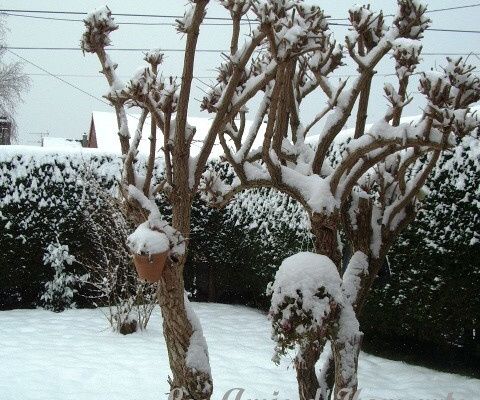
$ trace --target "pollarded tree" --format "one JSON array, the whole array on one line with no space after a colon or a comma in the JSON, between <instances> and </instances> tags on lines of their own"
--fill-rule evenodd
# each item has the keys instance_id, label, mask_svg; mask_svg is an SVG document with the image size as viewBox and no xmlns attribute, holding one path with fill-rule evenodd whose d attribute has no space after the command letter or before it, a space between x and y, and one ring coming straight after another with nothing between
<instances>
[{"instance_id":1,"label":"pollarded tree","mask_svg":"<svg viewBox=\"0 0 480 400\"><path fill-rule=\"evenodd\" d=\"M359 75L350 85L344 80L335 85L328 76L343 64L344 50L334 41L323 13L318 7L304 8L295 3L290 6L298 9L294 17L318 21L316 27L317 39L314 52L297 58L290 57L296 50L290 42L279 40L277 34L288 27L281 25L267 33L278 66L275 79L264 87L265 95L248 135L244 136L242 130L228 129L219 134L226 158L235 170L238 179L229 186L210 174L205 178L204 187L212 202L222 206L246 188L267 186L285 192L302 204L309 215L316 252L328 257L334 264L325 261L323 267L328 269L333 265L342 273L338 233L343 220L356 251L343 276L340 292L329 289L320 281L315 289L309 286L309 307L300 286L296 298L282 298L273 292L274 332L281 346L297 345L299 349L295 362L301 399L328 398L335 384L335 394L351 392L346 398L352 397L357 387L357 365L362 336L354 311L365 296L378 269L373 260L381 260L384 252L410 217L409 211L416 195L435 164L441 151L456 145L455 136L467 135L477 123L468 107L479 99L480 87L470 68L460 61L450 61L444 73L425 73L421 80L421 91L427 101L424 113L417 122L400 124L401 111L409 101L407 93L408 79L416 66L421 49L419 40L431 21L425 16L426 7L415 0L398 0L398 9L390 26L386 26L382 13L374 13L369 6L358 6L350 10L351 31L345 39L347 53L358 68ZM399 90L388 84L384 90L391 105L386 115L366 132L365 123L370 93L370 84L377 63L391 52L395 56ZM328 102L311 123L301 124L299 109L303 99L319 87ZM396 178L399 188L381 187L377 195L360 205L355 193L364 183L364 178L378 163L376 185ZM342 154L332 169L329 156L357 101L357 120L354 138L342 146ZM331 368L323 368L320 378L316 376L315 366L328 339L332 343ZM321 119L326 123L313 146L307 145L307 135ZM261 148L254 149L253 144L266 118L266 129ZM276 24L276 18L265 5L263 19ZM427 159L419 170L410 167L422 158ZM364 220L368 235L356 227ZM324 317L315 316L316 307L322 307ZM269 63L271 55L265 55L263 63ZM324 307L325 299L330 299L330 307ZM207 105L212 102L208 96L203 102ZM352 219L348 210L358 214ZM275 285L281 293L283 285Z\"/></svg>"},{"instance_id":2,"label":"pollarded tree","mask_svg":"<svg viewBox=\"0 0 480 400\"><path fill-rule=\"evenodd\" d=\"M230 43L230 53L219 67L219 77L210 97L202 103L203 107L214 114L211 125L205 137L199 155L192 157L190 148L197 132L187 119L198 36L209 0L191 0L188 5L184 17L177 21L177 30L187 36L181 81L162 77L158 68L164 58L160 51L150 51L144 56L148 65L140 69L126 85L119 80L115 71L117 66L108 55L106 49L111 43L110 34L118 28L107 7L95 11L87 16L81 44L83 51L96 54L110 88L106 96L116 111L121 148L124 156L122 191L130 215L144 231L161 231L166 235L170 245L170 259L159 284L159 300L164 322L164 331L173 377L170 388L182 390L189 398L204 399L211 397L212 387L207 347L199 322L184 295L183 269L190 230L191 206L197 192L206 163L218 134L227 130L240 134L245 128L246 105L253 96L266 88L269 82L278 77L278 70L285 70L285 61L293 63L310 53L312 58L323 38L324 16L315 8L309 8L290 0L221 0L220 4L229 11L232 19L232 35ZM134 172L133 164L135 160L144 122L149 113L154 122L149 138L151 143L145 176L140 176ZM256 15L257 24L243 46L239 46L239 32L242 18L249 9ZM155 195L162 191L172 207L171 225L163 220L154 201ZM126 106L135 106L141 109L138 127L131 139L126 117ZM158 174L154 170L157 140L161 141L165 169ZM261 56L252 58L255 52L260 52ZM235 117L240 117L240 125L235 122ZM278 81L277 87L288 83Z\"/></svg>"},{"instance_id":3,"label":"pollarded tree","mask_svg":"<svg viewBox=\"0 0 480 400\"><path fill-rule=\"evenodd\" d=\"M349 200L342 202L345 207L342 211L343 225L354 251L361 251L368 259L368 272L365 277L367 282L360 285L355 308L360 311L372 284L382 265L384 258L398 236L415 216L420 202L425 196L422 190L429 176L434 169L441 154L441 149L421 146L407 149L389 156L361 177L351 193ZM422 74L420 81L420 91L427 97L427 105L420 121L430 119L432 126L442 134L444 143L449 143L447 149L458 145L463 146L462 139L476 130L479 123L469 106L480 99L480 80L473 74L474 68L460 58L455 60L447 59L447 65L439 72ZM392 116L392 126L399 130L399 119L406 100L406 93L400 94L403 82L407 81L414 68L409 68L409 73L397 73L399 80L399 92L388 85L385 90L392 105L384 118L389 121ZM414 66L419 58L415 55L409 66Z\"/></svg>"}]
</instances>

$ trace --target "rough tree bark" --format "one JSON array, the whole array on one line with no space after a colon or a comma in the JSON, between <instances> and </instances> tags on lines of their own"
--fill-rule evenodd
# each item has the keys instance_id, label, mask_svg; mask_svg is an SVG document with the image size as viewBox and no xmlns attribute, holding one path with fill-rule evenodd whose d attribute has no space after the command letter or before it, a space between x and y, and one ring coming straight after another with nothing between
<instances>
[{"instance_id":1,"label":"rough tree bark","mask_svg":"<svg viewBox=\"0 0 480 400\"><path fill-rule=\"evenodd\" d=\"M329 358L321 374L325 377L325 382L321 383L327 387L320 387L320 385L315 367L324 348L327 341L326 337L319 340L308 344L300 351L295 360L295 365L299 390L299 395L301 400L308 400L312 399L321 400L327 400L336 380L335 373L335 365L334 358ZM311 230L314 236L315 251L319 254L328 256L337 266L340 270L341 260L341 256L338 244L338 227L340 222L338 212L327 215L316 213L312 214L310 220L311 226Z\"/></svg>"}]
</instances>

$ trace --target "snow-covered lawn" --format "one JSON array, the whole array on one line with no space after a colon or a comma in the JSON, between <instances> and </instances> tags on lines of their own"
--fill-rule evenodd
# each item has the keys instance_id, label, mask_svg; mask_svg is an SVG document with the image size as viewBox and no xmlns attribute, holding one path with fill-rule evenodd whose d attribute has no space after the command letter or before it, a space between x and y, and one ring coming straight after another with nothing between
<instances>
[{"instance_id":1,"label":"snow-covered lawn","mask_svg":"<svg viewBox=\"0 0 480 400\"><path fill-rule=\"evenodd\" d=\"M165 398L168 388L166 377L169 372L167 355L161 329L161 321L158 309L152 318L148 331L127 336L112 333L107 327L105 320L100 310L69 310L59 314L41 310L15 310L0 312L0 400L157 400ZM243 399L297 399L295 373L286 359L278 368L270 361L274 344L270 339L270 326L264 314L254 310L240 306L194 303L194 307L203 324L209 346L215 387L213 399L222 399L224 393L231 388L245 388ZM399 399L406 400L429 399L446 399L449 392L453 392L453 399L473 400L480 398L480 381L362 354L360 361L360 375L361 399Z\"/></svg>"}]
</instances>

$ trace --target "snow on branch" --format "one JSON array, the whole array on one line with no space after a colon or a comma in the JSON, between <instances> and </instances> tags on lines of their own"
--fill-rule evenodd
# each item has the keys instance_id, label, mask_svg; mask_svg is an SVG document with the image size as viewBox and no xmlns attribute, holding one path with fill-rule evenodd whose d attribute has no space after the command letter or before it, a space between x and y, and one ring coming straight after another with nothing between
<instances>
[{"instance_id":1,"label":"snow on branch","mask_svg":"<svg viewBox=\"0 0 480 400\"><path fill-rule=\"evenodd\" d=\"M398 7L396 15L395 15L393 24L397 28L400 37L412 39L421 39L425 30L429 27L431 20L426 16L427 6L422 1L416 0L398 0Z\"/></svg>"},{"instance_id":2,"label":"snow on branch","mask_svg":"<svg viewBox=\"0 0 480 400\"><path fill-rule=\"evenodd\" d=\"M286 355L289 349L300 349L295 362L297 368L301 367L302 351L313 344L321 349L327 339L331 340L335 355L336 368L342 371L341 375L346 387L355 387L357 382L353 371L357 362L362 335L359 329L359 324L352 306L353 299L358 291L359 281L366 271L366 262L364 253L355 254L348 273L345 289L336 267L332 260L325 256L313 253L300 252L284 260L278 270L273 283L268 289L272 296L269 317L272 323L272 338L276 343L273 361L279 363L281 357Z\"/></svg>"},{"instance_id":3,"label":"snow on branch","mask_svg":"<svg viewBox=\"0 0 480 400\"><path fill-rule=\"evenodd\" d=\"M361 285L361 281L364 277L368 275L368 267L369 263L368 258L366 254L360 251L356 251L351 258L344 273L342 277L342 288L343 294L346 300L351 304L355 304Z\"/></svg>"},{"instance_id":4,"label":"snow on branch","mask_svg":"<svg viewBox=\"0 0 480 400\"><path fill-rule=\"evenodd\" d=\"M357 44L359 53L362 57L363 56L376 46L384 35L387 29L384 23L383 11L377 13L371 10L369 5L360 6L358 5L349 9L349 19L352 27L346 39L348 45L351 46Z\"/></svg>"},{"instance_id":5,"label":"snow on branch","mask_svg":"<svg viewBox=\"0 0 480 400\"><path fill-rule=\"evenodd\" d=\"M185 292L184 301L187 317L192 327L193 332L190 338L190 341L186 357L186 364L189 368L211 376L211 370L209 362L209 356L207 343L203 334L203 330L200 322L191 305L186 293ZM212 388L207 388L206 392L209 393Z\"/></svg>"},{"instance_id":6,"label":"snow on branch","mask_svg":"<svg viewBox=\"0 0 480 400\"><path fill-rule=\"evenodd\" d=\"M251 0L219 0L220 4L224 7L231 12L232 15L236 15L241 16L247 13L247 12L250 8L251 4Z\"/></svg>"},{"instance_id":7,"label":"snow on branch","mask_svg":"<svg viewBox=\"0 0 480 400\"><path fill-rule=\"evenodd\" d=\"M478 119L474 113L470 111L471 105L480 100L480 78L474 74L475 66L466 64L461 57L457 59L447 58L447 65L442 68L443 72L437 71L424 72L420 80L419 89L426 97L428 101L428 106L426 112L434 121L434 126L440 129L451 129L458 137L463 137L473 131L478 125Z\"/></svg>"},{"instance_id":8,"label":"snow on branch","mask_svg":"<svg viewBox=\"0 0 480 400\"><path fill-rule=\"evenodd\" d=\"M145 196L143 192L131 184L127 190L131 200L135 200L145 210L149 212L147 221L139 225L132 235L129 238L129 245L133 251L141 250L149 254L169 250L171 256L178 257L184 254L186 249L186 244L185 239L180 232L169 225L167 221L163 220L159 209L154 200Z\"/></svg>"},{"instance_id":9,"label":"snow on branch","mask_svg":"<svg viewBox=\"0 0 480 400\"><path fill-rule=\"evenodd\" d=\"M192 30L197 4L193 1L189 0L187 8L182 18L176 20L176 28L179 32L184 33L188 33ZM202 20L206 13L206 12L203 10L201 17Z\"/></svg>"},{"instance_id":10,"label":"snow on branch","mask_svg":"<svg viewBox=\"0 0 480 400\"><path fill-rule=\"evenodd\" d=\"M393 48L394 58L396 62L395 68L397 76L401 79L405 77L406 75L410 75L414 73L416 67L420 61L420 55L423 46L419 40L406 38L397 38L394 42Z\"/></svg>"},{"instance_id":11,"label":"snow on branch","mask_svg":"<svg viewBox=\"0 0 480 400\"><path fill-rule=\"evenodd\" d=\"M94 53L103 48L111 44L110 33L118 29L118 25L115 23L110 10L107 6L99 8L88 14L84 21L86 28L81 40L81 47L84 52Z\"/></svg>"}]
</instances>

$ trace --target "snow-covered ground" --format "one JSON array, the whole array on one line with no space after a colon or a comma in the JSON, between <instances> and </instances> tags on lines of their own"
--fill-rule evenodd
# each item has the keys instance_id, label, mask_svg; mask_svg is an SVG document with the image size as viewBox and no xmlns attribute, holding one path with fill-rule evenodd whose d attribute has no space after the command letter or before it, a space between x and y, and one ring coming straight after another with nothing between
<instances>
[{"instance_id":1,"label":"snow-covered ground","mask_svg":"<svg viewBox=\"0 0 480 400\"><path fill-rule=\"evenodd\" d=\"M159 311L155 311L147 331L127 336L115 334L110 331L100 310L69 310L59 314L43 310L15 310L0 312L0 400L157 400L166 398L168 366L167 353L162 335ZM243 399L297 399L295 373L287 359L278 368L270 361L274 345L270 338L270 326L265 316L258 311L239 306L194 303L194 307L203 324L209 347L215 387L213 399L221 399L226 391L232 388L245 388ZM362 354L360 360L360 375L361 399L444 400L449 393L454 393L452 399L474 400L480 398L480 381ZM236 392L228 398L234 399Z\"/></svg>"}]
</instances>

